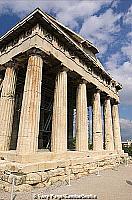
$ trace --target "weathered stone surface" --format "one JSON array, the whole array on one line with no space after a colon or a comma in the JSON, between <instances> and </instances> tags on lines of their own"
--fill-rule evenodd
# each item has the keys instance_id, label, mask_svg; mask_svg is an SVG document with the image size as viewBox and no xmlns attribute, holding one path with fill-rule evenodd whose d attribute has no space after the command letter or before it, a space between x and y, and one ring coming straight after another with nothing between
<instances>
[{"instance_id":1,"label":"weathered stone surface","mask_svg":"<svg viewBox=\"0 0 132 200\"><path fill-rule=\"evenodd\" d=\"M41 181L43 182L47 180L48 178L49 177L47 172L38 172L38 175L42 176L41 177Z\"/></svg>"},{"instance_id":2,"label":"weathered stone surface","mask_svg":"<svg viewBox=\"0 0 132 200\"><path fill-rule=\"evenodd\" d=\"M82 81L84 82L80 83L77 89L76 102L77 102L76 111L76 150L79 151L87 151L88 149L88 128L87 111L87 95L86 86L86 82Z\"/></svg>"},{"instance_id":3,"label":"weathered stone surface","mask_svg":"<svg viewBox=\"0 0 132 200\"><path fill-rule=\"evenodd\" d=\"M72 173L76 174L80 172L83 172L84 171L83 166L79 165L75 165L77 166L73 166L72 169Z\"/></svg>"},{"instance_id":4,"label":"weathered stone surface","mask_svg":"<svg viewBox=\"0 0 132 200\"><path fill-rule=\"evenodd\" d=\"M51 177L61 175L65 175L65 171L64 168L56 168L58 169L51 170L48 172L48 176Z\"/></svg>"},{"instance_id":5,"label":"weathered stone surface","mask_svg":"<svg viewBox=\"0 0 132 200\"><path fill-rule=\"evenodd\" d=\"M76 176L74 177L79 178L83 176L87 176L89 174L86 172L80 172L74 175Z\"/></svg>"},{"instance_id":6,"label":"weathered stone surface","mask_svg":"<svg viewBox=\"0 0 132 200\"><path fill-rule=\"evenodd\" d=\"M0 100L0 142L0 151L8 151L10 147L10 143L11 137L13 120L14 108L15 97L16 79L16 72L12 62L7 68L5 73L5 77L3 81L3 86L1 95Z\"/></svg>"},{"instance_id":7,"label":"weathered stone surface","mask_svg":"<svg viewBox=\"0 0 132 200\"><path fill-rule=\"evenodd\" d=\"M52 185L52 183L50 179L47 181L43 182L47 188L48 187L51 185Z\"/></svg>"},{"instance_id":8,"label":"weathered stone surface","mask_svg":"<svg viewBox=\"0 0 132 200\"><path fill-rule=\"evenodd\" d=\"M114 151L114 145L113 134L112 119L111 110L111 106L110 97L107 97L104 104L104 122L105 138L105 149L109 151Z\"/></svg>"},{"instance_id":9,"label":"weathered stone surface","mask_svg":"<svg viewBox=\"0 0 132 200\"><path fill-rule=\"evenodd\" d=\"M74 159L74 157L71 161L71 165L74 165L81 164L81 165L85 163L89 163L90 159L89 161L89 158L84 156L83 158L78 158Z\"/></svg>"},{"instance_id":10,"label":"weathered stone surface","mask_svg":"<svg viewBox=\"0 0 132 200\"><path fill-rule=\"evenodd\" d=\"M61 161L62 160L58 161L57 162L58 167L62 167L65 168L65 167L70 165L72 163L70 162L72 161L68 160L63 161L65 160Z\"/></svg>"},{"instance_id":11,"label":"weathered stone surface","mask_svg":"<svg viewBox=\"0 0 132 200\"><path fill-rule=\"evenodd\" d=\"M31 185L27 184L22 184L24 185L19 185L14 188L14 191L17 192L24 192L22 191L28 192L32 190L33 189Z\"/></svg>"},{"instance_id":12,"label":"weathered stone surface","mask_svg":"<svg viewBox=\"0 0 132 200\"><path fill-rule=\"evenodd\" d=\"M102 121L101 110L100 95L100 91L98 90L94 93L93 106L93 150L96 151L102 151L103 149L103 143L102 128Z\"/></svg>"},{"instance_id":13,"label":"weathered stone surface","mask_svg":"<svg viewBox=\"0 0 132 200\"><path fill-rule=\"evenodd\" d=\"M56 169L58 165L57 166L57 162L43 162L45 163L42 162L40 163L38 163L38 171L47 170L52 169Z\"/></svg>"},{"instance_id":14,"label":"weathered stone surface","mask_svg":"<svg viewBox=\"0 0 132 200\"><path fill-rule=\"evenodd\" d=\"M28 175L27 173L26 180L26 184L32 184L30 185L35 184L42 182L41 175L37 173L29 173Z\"/></svg>"},{"instance_id":15,"label":"weathered stone surface","mask_svg":"<svg viewBox=\"0 0 132 200\"><path fill-rule=\"evenodd\" d=\"M115 150L117 151L121 151L122 150L121 137L120 130L119 115L118 108L118 104L114 104L112 107L112 111L113 123L113 128L114 140Z\"/></svg>"},{"instance_id":16,"label":"weathered stone surface","mask_svg":"<svg viewBox=\"0 0 132 200\"><path fill-rule=\"evenodd\" d=\"M2 180L6 182L8 182L9 175L5 174L2 174L1 177Z\"/></svg>"},{"instance_id":17,"label":"weathered stone surface","mask_svg":"<svg viewBox=\"0 0 132 200\"><path fill-rule=\"evenodd\" d=\"M98 173L98 169L100 171L109 168L114 168L119 166L119 161L125 163L127 157L121 157L112 155L108 157L110 158L101 158L103 159L93 161L89 163L76 164L76 162L75 161L75 165L57 168L55 169L51 169L44 171L40 171L32 173L24 174L19 174L15 175L15 184L17 189L18 187L18 191L21 190L21 187L19 187L21 183L22 184L25 185L25 183L34 186L38 188L40 183L40 187L47 187L53 184L60 184L65 181L66 181L68 184L69 180L76 179L80 178L82 176L86 176L89 174L94 173ZM6 174L3 174L3 171L0 176L0 178L4 181L2 182L6 182L9 184L5 184L6 188L5 190L9 191L9 187L7 187L7 185L12 183L13 175L7 172ZM22 189L23 190L25 190L23 186ZM3 187L5 186L0 186L1 187L5 188Z\"/></svg>"},{"instance_id":18,"label":"weathered stone surface","mask_svg":"<svg viewBox=\"0 0 132 200\"><path fill-rule=\"evenodd\" d=\"M57 183L55 182L59 181L59 177L57 176L53 177L50 178L51 184Z\"/></svg>"},{"instance_id":19,"label":"weathered stone surface","mask_svg":"<svg viewBox=\"0 0 132 200\"><path fill-rule=\"evenodd\" d=\"M8 182L0 181L0 190L2 190L6 192L10 192L11 190L10 184Z\"/></svg>"},{"instance_id":20,"label":"weathered stone surface","mask_svg":"<svg viewBox=\"0 0 132 200\"><path fill-rule=\"evenodd\" d=\"M24 88L22 105L21 112L19 128L18 137L17 148L17 152L23 154L31 153L32 152L36 152L38 148L38 143L39 125L40 113L41 95L41 91L42 73L43 61L41 57L37 55L33 55L29 57L27 70Z\"/></svg>"},{"instance_id":21,"label":"weathered stone surface","mask_svg":"<svg viewBox=\"0 0 132 200\"><path fill-rule=\"evenodd\" d=\"M53 109L52 126L51 145L51 151L54 152L63 152L67 151L67 71L65 70L58 72L56 79L54 97Z\"/></svg>"},{"instance_id":22,"label":"weathered stone surface","mask_svg":"<svg viewBox=\"0 0 132 200\"><path fill-rule=\"evenodd\" d=\"M7 182L11 184L12 184L14 178L14 183L17 187L17 185L21 185L25 183L26 179L26 177L27 176L23 175L18 176L20 175L14 175L12 174L8 176Z\"/></svg>"},{"instance_id":23,"label":"weathered stone surface","mask_svg":"<svg viewBox=\"0 0 132 200\"><path fill-rule=\"evenodd\" d=\"M62 175L64 176L58 176L58 180L63 182L64 181L67 179L67 175Z\"/></svg>"}]
</instances>

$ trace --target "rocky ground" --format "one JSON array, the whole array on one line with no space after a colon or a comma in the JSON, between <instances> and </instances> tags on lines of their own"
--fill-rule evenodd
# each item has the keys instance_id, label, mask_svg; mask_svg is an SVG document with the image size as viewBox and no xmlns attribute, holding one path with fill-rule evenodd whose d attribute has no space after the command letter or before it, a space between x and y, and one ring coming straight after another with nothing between
<instances>
[{"instance_id":1,"label":"rocky ground","mask_svg":"<svg viewBox=\"0 0 132 200\"><path fill-rule=\"evenodd\" d=\"M123 165L117 168L113 169L107 169L103 171L100 172L100 176L93 174L86 176L79 178L81 179L73 180L71 182L71 186L68 186L68 183L57 183L56 185L45 188L40 183L39 187L28 187L28 189L26 184L25 186L25 190L30 190L27 192L15 192L14 199L15 200L33 200L33 195L36 194L90 194L97 195L98 199L101 200L131 200L132 198L132 163L127 166ZM3 192L1 189L0 194L0 200L10 200L10 192Z\"/></svg>"}]
</instances>

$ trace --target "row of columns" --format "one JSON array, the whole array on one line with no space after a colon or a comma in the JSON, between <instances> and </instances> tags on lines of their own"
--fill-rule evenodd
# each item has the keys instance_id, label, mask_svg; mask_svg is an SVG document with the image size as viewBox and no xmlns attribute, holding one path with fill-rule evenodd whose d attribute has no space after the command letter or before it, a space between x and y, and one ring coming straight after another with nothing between
<instances>
[{"instance_id":1,"label":"row of columns","mask_svg":"<svg viewBox=\"0 0 132 200\"><path fill-rule=\"evenodd\" d=\"M41 94L42 72L43 62L42 58L38 55L31 55L29 58L24 88L23 97L20 120L18 136L17 147L17 152L25 154L26 153L36 152L38 148L38 140L39 128L40 112ZM53 109L52 126L51 147L51 151L56 152L65 152L67 149L67 69L62 69L57 75L55 85L54 100ZM0 102L0 145L0 151L5 151L9 150L12 128L14 109L15 92L16 84L16 74L14 66L8 66L5 73L5 77L3 81L1 97ZM82 80L82 82L78 86L76 98L76 147L77 151L88 151L88 142L87 107L87 96L86 81ZM122 147L121 146L120 127L119 122L118 105L116 104L111 107L110 97L108 97L105 102L104 109L105 133L105 149L111 151L115 150L120 151ZM102 126L100 98L100 92L98 89L94 95L93 104L93 151L102 151L103 149Z\"/></svg>"}]
</instances>

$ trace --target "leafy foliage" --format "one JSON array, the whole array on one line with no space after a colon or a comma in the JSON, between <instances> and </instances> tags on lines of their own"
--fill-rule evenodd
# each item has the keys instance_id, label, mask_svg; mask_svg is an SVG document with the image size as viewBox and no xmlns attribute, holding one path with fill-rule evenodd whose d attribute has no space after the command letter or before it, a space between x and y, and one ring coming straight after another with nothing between
<instances>
[{"instance_id":1,"label":"leafy foliage","mask_svg":"<svg viewBox=\"0 0 132 200\"><path fill-rule=\"evenodd\" d=\"M129 156L132 156L132 145L129 147L123 147L124 152L127 153L128 153Z\"/></svg>"}]
</instances>

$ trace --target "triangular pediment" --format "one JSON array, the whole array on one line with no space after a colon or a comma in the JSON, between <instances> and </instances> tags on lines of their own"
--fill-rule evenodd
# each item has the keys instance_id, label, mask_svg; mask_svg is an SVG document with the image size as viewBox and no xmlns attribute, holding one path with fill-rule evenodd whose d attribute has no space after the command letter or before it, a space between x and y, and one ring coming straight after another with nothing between
<instances>
[{"instance_id":1,"label":"triangular pediment","mask_svg":"<svg viewBox=\"0 0 132 200\"><path fill-rule=\"evenodd\" d=\"M81 48L82 47L83 43L85 47L91 49L89 50L95 54L98 53L98 49L90 42L86 40L82 37L59 22L54 18L41 10L38 8L36 9L21 21L17 24L1 37L0 38L0 47L1 47L8 42L14 37L18 37L16 36L21 34L20 33L24 30L29 29L29 28L37 23L43 24L45 20L47 22L48 22L52 25L53 25L55 29L58 29L58 31L61 31L63 35L65 33L69 38L69 39L73 40L76 44L77 46L78 44Z\"/></svg>"}]
</instances>

